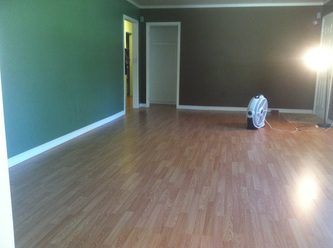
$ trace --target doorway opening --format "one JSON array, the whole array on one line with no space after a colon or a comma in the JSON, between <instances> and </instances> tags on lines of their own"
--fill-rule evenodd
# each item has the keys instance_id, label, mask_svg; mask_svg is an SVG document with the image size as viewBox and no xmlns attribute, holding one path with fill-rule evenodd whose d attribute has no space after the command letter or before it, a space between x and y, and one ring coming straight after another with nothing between
<instances>
[{"instance_id":1,"label":"doorway opening","mask_svg":"<svg viewBox=\"0 0 333 248\"><path fill-rule=\"evenodd\" d=\"M139 41L138 36L139 36L138 31L139 33L138 21L130 17L124 15L123 20L123 32L124 38L123 36L124 41L123 45L124 65L124 110L126 113L131 111L134 108L138 108L139 106L138 77L139 79L138 51L139 47L138 42Z\"/></svg>"},{"instance_id":2,"label":"doorway opening","mask_svg":"<svg viewBox=\"0 0 333 248\"><path fill-rule=\"evenodd\" d=\"M179 89L180 67L180 50L181 28L180 22L151 22L146 24L146 85L146 104L148 108L152 104L162 104L175 105L178 109L179 105Z\"/></svg>"}]
</instances>

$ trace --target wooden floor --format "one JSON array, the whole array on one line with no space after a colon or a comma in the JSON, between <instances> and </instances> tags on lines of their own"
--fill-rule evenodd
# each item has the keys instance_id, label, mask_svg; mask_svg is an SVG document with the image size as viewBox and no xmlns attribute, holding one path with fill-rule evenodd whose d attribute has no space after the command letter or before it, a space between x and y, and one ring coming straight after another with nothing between
<instances>
[{"instance_id":1,"label":"wooden floor","mask_svg":"<svg viewBox=\"0 0 333 248\"><path fill-rule=\"evenodd\" d=\"M246 130L244 114L234 113L178 111L171 107L154 106L147 110L134 110L125 118L116 121L10 170L14 213L16 248L100 248L123 247L133 248L196 247L208 248L215 247L274 248L286 247L333 248L333 131L301 126L296 132L294 125L278 117L269 117L272 130L269 126L257 131Z\"/></svg>"}]
</instances>

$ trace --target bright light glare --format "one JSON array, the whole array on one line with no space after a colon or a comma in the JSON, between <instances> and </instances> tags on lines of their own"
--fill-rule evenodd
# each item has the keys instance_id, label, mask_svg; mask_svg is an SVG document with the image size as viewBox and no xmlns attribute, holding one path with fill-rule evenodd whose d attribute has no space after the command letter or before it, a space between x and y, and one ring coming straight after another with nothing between
<instances>
[{"instance_id":1,"label":"bright light glare","mask_svg":"<svg viewBox=\"0 0 333 248\"><path fill-rule=\"evenodd\" d=\"M331 50L323 47L316 47L311 49L306 52L303 58L305 65L309 68L316 71L321 71L325 70L332 65L333 61L332 62L333 55L332 57L333 54Z\"/></svg>"},{"instance_id":2,"label":"bright light glare","mask_svg":"<svg viewBox=\"0 0 333 248\"><path fill-rule=\"evenodd\" d=\"M306 210L310 208L313 204L313 203L318 197L318 182L313 176L307 175L303 177L302 177L298 183L297 192L297 200L298 204L301 209Z\"/></svg>"}]
</instances>

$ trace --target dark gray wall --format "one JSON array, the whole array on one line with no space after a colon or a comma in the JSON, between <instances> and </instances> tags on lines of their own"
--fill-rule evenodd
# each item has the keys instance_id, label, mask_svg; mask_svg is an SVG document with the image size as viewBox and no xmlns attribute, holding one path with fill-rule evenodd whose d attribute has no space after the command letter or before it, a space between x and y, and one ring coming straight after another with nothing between
<instances>
[{"instance_id":1,"label":"dark gray wall","mask_svg":"<svg viewBox=\"0 0 333 248\"><path fill-rule=\"evenodd\" d=\"M323 11L323 15L329 14L329 13L333 12L333 1L331 0L332 1L328 1L324 6Z\"/></svg>"},{"instance_id":2,"label":"dark gray wall","mask_svg":"<svg viewBox=\"0 0 333 248\"><path fill-rule=\"evenodd\" d=\"M180 21L182 26L181 50L180 104L187 105L220 106L247 106L250 97L261 92L269 98L270 107L300 109L312 109L313 105L315 88L315 73L308 70L301 61L301 57L307 47L318 43L320 39L320 22L317 26L313 24L317 12L321 11L321 7L260 7L256 8L229 8L207 9L182 9L142 10L146 22L163 21ZM145 102L145 58L141 55L141 73L140 98L141 102ZM145 53L145 40L141 39L141 52ZM141 30L141 37L145 38L145 29L143 24Z\"/></svg>"}]
</instances>

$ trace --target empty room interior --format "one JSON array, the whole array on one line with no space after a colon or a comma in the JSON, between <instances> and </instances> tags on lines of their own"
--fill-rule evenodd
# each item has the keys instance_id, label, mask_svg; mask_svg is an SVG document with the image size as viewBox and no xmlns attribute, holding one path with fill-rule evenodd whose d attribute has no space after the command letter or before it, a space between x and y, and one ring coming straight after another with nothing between
<instances>
[{"instance_id":1,"label":"empty room interior","mask_svg":"<svg viewBox=\"0 0 333 248\"><path fill-rule=\"evenodd\" d=\"M58 0L1 0L0 8L0 248L163 248L333 248L333 1L314 0Z\"/></svg>"}]
</instances>

